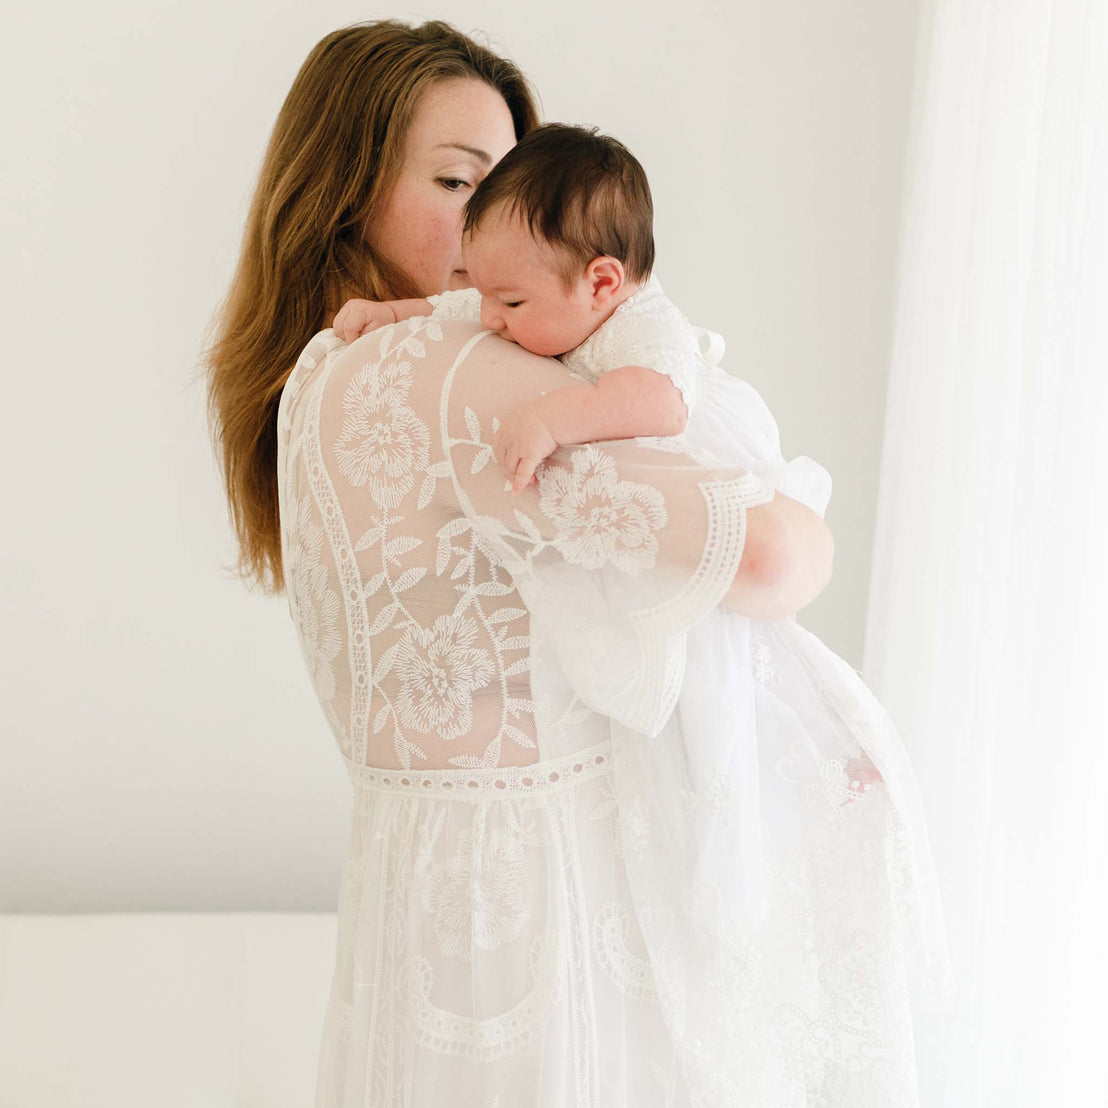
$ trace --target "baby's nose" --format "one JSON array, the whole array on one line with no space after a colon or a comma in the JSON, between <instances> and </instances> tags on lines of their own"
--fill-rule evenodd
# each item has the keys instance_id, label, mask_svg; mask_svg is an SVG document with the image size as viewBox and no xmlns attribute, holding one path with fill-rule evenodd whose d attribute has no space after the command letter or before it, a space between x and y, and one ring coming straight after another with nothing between
<instances>
[{"instance_id":1,"label":"baby's nose","mask_svg":"<svg viewBox=\"0 0 1108 1108\"><path fill-rule=\"evenodd\" d=\"M495 301L489 297L483 297L481 303L480 320L483 327L498 331L503 330L504 325L503 314L499 311Z\"/></svg>"}]
</instances>

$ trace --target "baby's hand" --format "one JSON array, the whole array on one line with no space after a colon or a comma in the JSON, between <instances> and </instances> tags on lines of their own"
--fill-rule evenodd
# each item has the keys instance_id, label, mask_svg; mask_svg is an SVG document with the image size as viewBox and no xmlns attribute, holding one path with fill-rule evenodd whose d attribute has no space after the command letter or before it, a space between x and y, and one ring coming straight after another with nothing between
<instances>
[{"instance_id":1,"label":"baby's hand","mask_svg":"<svg viewBox=\"0 0 1108 1108\"><path fill-rule=\"evenodd\" d=\"M518 407L504 418L494 434L492 445L494 456L512 483L513 491L518 493L529 484L535 482L535 468L559 446L532 402Z\"/></svg>"},{"instance_id":2,"label":"baby's hand","mask_svg":"<svg viewBox=\"0 0 1108 1108\"><path fill-rule=\"evenodd\" d=\"M352 299L347 301L336 315L332 326L337 336L347 343L351 343L363 334L381 327L397 322L395 314L387 303L358 299Z\"/></svg>"}]
</instances>

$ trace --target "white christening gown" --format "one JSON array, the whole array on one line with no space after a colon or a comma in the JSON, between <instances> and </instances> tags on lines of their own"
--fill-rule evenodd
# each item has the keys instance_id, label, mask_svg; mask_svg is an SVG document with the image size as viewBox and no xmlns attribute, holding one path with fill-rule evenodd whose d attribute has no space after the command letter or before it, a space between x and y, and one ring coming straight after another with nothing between
<instances>
[{"instance_id":1,"label":"white christening gown","mask_svg":"<svg viewBox=\"0 0 1108 1108\"><path fill-rule=\"evenodd\" d=\"M316 1107L588 1108L882 1106L917 1104L908 977L929 982L940 995L950 985L931 864L913 777L895 731L854 671L791 620L750 624L749 678L728 672L717 690L709 671L685 667L686 645L710 626L742 556L747 509L771 498L774 486L747 467L713 465L669 439L563 448L545 463L539 485L513 496L491 457L492 423L535 390L496 368L497 337L471 324L423 317L371 333L348 347L324 330L307 345L284 389L278 416L281 526L289 605L309 673L355 791L351 833L340 893L336 964L319 1060ZM843 767L864 751L885 779L861 793L851 789ZM724 715L736 757L721 760ZM555 388L566 371L540 362Z\"/></svg>"}]
</instances>

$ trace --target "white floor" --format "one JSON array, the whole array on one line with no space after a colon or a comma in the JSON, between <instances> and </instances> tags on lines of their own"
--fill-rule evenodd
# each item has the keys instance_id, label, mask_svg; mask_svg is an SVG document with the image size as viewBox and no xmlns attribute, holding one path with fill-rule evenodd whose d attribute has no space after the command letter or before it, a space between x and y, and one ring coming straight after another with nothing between
<instances>
[{"instance_id":1,"label":"white floor","mask_svg":"<svg viewBox=\"0 0 1108 1108\"><path fill-rule=\"evenodd\" d=\"M303 913L140 913L93 915L0 915L0 1108L287 1108L311 1108L316 1062L335 949L336 915Z\"/></svg>"}]
</instances>

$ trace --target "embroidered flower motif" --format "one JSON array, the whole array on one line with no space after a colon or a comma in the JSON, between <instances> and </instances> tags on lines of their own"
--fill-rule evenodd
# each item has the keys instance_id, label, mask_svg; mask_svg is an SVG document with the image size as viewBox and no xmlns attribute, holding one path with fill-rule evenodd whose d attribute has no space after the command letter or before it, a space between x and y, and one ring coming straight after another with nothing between
<instances>
[{"instance_id":1,"label":"embroidered flower motif","mask_svg":"<svg viewBox=\"0 0 1108 1108\"><path fill-rule=\"evenodd\" d=\"M863 1035L880 1033L882 1020L889 1015L884 1011L883 999L889 992L889 982L884 978L890 961L888 952L875 935L859 930L852 934L848 945L836 952L835 956L821 966L820 976L831 999L831 1011L837 1024Z\"/></svg>"},{"instance_id":2,"label":"embroidered flower motif","mask_svg":"<svg viewBox=\"0 0 1108 1108\"><path fill-rule=\"evenodd\" d=\"M734 793L728 783L728 775L721 771L714 775L700 791L683 789L681 794L688 808L693 809L700 807L713 814L719 814L728 808L734 800Z\"/></svg>"},{"instance_id":3,"label":"embroidered flower motif","mask_svg":"<svg viewBox=\"0 0 1108 1108\"><path fill-rule=\"evenodd\" d=\"M629 850L637 857L641 856L649 844L651 822L649 814L641 798L636 796L631 809L626 814L625 824L627 829L628 841L620 845Z\"/></svg>"},{"instance_id":4,"label":"embroidered flower motif","mask_svg":"<svg viewBox=\"0 0 1108 1108\"><path fill-rule=\"evenodd\" d=\"M322 700L329 701L336 696L336 687L332 662L340 650L341 640L337 625L340 603L339 594L328 586L327 568L320 564L320 554L324 533L321 527L312 522L310 501L306 497L298 503L285 569L290 606L299 634L303 653L315 690Z\"/></svg>"},{"instance_id":5,"label":"embroidered flower motif","mask_svg":"<svg viewBox=\"0 0 1108 1108\"><path fill-rule=\"evenodd\" d=\"M354 486L368 485L374 501L383 508L396 508L413 486L416 474L425 471L429 461L430 434L427 425L405 404L411 385L411 363L399 362L382 366L366 365L352 377L343 396L344 422L336 447L340 470Z\"/></svg>"},{"instance_id":6,"label":"embroidered flower motif","mask_svg":"<svg viewBox=\"0 0 1108 1108\"><path fill-rule=\"evenodd\" d=\"M469 962L472 944L482 950L494 950L518 938L531 915L525 903L526 847L537 841L532 828L507 824L487 831L485 825L486 809L478 808L471 826L460 831L455 852L452 857L432 867L423 891L422 903L425 910L434 913L434 926L441 953Z\"/></svg>"},{"instance_id":7,"label":"embroidered flower motif","mask_svg":"<svg viewBox=\"0 0 1108 1108\"><path fill-rule=\"evenodd\" d=\"M558 528L553 544L569 562L595 569L610 563L623 572L634 574L653 566L658 550L656 533L667 521L664 498L658 490L645 484L619 480L613 458L591 445L573 452L571 470L561 466L547 466L540 481L540 509Z\"/></svg>"},{"instance_id":8,"label":"embroidered flower motif","mask_svg":"<svg viewBox=\"0 0 1108 1108\"><path fill-rule=\"evenodd\" d=\"M445 740L453 739L468 732L473 724L472 693L490 683L496 669L488 651L472 646L478 629L474 619L454 614L437 618L432 628L408 628L398 646L396 666L401 682L397 705L403 724L424 733L435 732Z\"/></svg>"},{"instance_id":9,"label":"embroidered flower motif","mask_svg":"<svg viewBox=\"0 0 1108 1108\"><path fill-rule=\"evenodd\" d=\"M781 680L776 664L765 640L760 636L756 634L751 637L754 648L753 668L755 677L764 684L772 681L779 684Z\"/></svg>"},{"instance_id":10,"label":"embroidered flower motif","mask_svg":"<svg viewBox=\"0 0 1108 1108\"><path fill-rule=\"evenodd\" d=\"M774 1014L776 1018L768 1031L778 1066L782 1072L791 1076L796 1085L804 1091L810 1104L828 1108L845 1103L851 1080L850 1073L843 1059L843 1046L837 1029L827 1021L814 1019L793 1005L781 1005Z\"/></svg>"}]
</instances>

